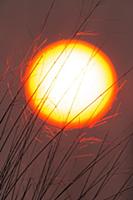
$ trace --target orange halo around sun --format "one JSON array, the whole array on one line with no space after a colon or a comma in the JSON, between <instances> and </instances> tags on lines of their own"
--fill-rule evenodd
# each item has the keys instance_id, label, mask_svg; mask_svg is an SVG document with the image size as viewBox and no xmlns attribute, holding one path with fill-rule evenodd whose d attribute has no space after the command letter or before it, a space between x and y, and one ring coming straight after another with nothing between
<instances>
[{"instance_id":1,"label":"orange halo around sun","mask_svg":"<svg viewBox=\"0 0 133 200\"><path fill-rule=\"evenodd\" d=\"M100 120L110 109L116 96L117 90L117 84L115 84L117 79L114 67L110 60L101 50L89 43L78 40L62 40L49 45L43 49L30 61L28 65L25 73L25 77L27 80L25 86L25 92L26 98L30 106L35 113L38 113L38 116L50 124L60 128L64 127L67 129L71 128L88 127L92 126Z\"/></svg>"}]
</instances>

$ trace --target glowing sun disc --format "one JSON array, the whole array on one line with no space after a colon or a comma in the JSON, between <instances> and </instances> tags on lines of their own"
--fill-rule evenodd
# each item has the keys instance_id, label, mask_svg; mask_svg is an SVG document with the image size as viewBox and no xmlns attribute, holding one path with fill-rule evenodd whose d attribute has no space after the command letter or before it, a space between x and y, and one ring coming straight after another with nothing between
<instances>
[{"instance_id":1,"label":"glowing sun disc","mask_svg":"<svg viewBox=\"0 0 133 200\"><path fill-rule=\"evenodd\" d=\"M38 114L39 117L51 124L58 127L75 128L88 126L92 126L102 118L110 109L114 100L116 95L117 87L114 83L116 80L116 74L113 65L110 60L101 50L94 46L88 43L84 42L80 40L62 40L49 45L43 49L30 61L25 73L25 77L27 80L25 85L25 89L26 99L29 100L30 99L29 103L34 112Z\"/></svg>"}]
</instances>

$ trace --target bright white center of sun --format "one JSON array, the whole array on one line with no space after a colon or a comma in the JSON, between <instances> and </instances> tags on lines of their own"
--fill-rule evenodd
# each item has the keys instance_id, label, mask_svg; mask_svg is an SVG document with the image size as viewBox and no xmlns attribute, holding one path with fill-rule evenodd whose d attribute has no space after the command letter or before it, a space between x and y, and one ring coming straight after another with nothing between
<instances>
[{"instance_id":1,"label":"bright white center of sun","mask_svg":"<svg viewBox=\"0 0 133 200\"><path fill-rule=\"evenodd\" d=\"M34 106L42 105L40 112L51 119L60 123L64 123L69 121L76 115L84 110L91 103L96 100L95 104L94 102L83 114L78 117L81 117L81 121L85 121L87 117L88 119L93 113L94 117L101 112L110 99L112 94L112 89L108 90L101 98L100 95L108 89L114 81L113 74L109 65L107 61L99 54L97 49L90 47L90 48L81 44L69 44L66 48L64 43L53 47L42 53L40 61L36 60L36 66L29 80L29 90L32 94L37 88L37 91L34 97ZM96 99L99 97L98 101Z\"/></svg>"}]
</instances>

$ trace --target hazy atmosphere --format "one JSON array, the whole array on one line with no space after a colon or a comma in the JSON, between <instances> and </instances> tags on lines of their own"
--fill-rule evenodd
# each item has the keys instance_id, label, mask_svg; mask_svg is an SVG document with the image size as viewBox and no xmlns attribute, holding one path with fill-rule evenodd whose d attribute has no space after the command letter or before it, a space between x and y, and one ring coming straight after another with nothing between
<instances>
[{"instance_id":1,"label":"hazy atmosphere","mask_svg":"<svg viewBox=\"0 0 133 200\"><path fill-rule=\"evenodd\" d=\"M2 0L0 3L0 178L1 200L58 200L81 200L79 199L88 200L133 200L133 168L132 164L133 140L133 94L132 90L133 84L133 14L133 0L11 0ZM112 107L106 115L97 123L92 127L87 127L68 130L55 127L44 121L40 118L33 111L26 100L24 89L24 73L29 62L39 50L52 43L64 39L72 39L78 39L88 42L96 46L104 52L111 60L115 68L117 75L118 92Z\"/></svg>"}]
</instances>

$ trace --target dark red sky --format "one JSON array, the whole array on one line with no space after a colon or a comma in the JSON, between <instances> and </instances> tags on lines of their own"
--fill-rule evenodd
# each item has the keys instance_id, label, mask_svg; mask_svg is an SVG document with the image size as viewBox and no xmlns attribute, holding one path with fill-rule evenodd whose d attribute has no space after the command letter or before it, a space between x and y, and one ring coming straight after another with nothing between
<instances>
[{"instance_id":1,"label":"dark red sky","mask_svg":"<svg viewBox=\"0 0 133 200\"><path fill-rule=\"evenodd\" d=\"M1 86L0 94L2 95L8 86L8 83L13 85L11 89L13 94L15 93L20 83L21 72L24 72L25 66L20 67L20 65L29 48L31 47L32 43L41 31L52 1L48 0L2 0L0 3L0 73L2 74L7 68L7 61L10 70L6 74ZM104 0L89 18L87 22L78 32L91 33L95 34L81 35L80 39L90 42L98 46L109 56L113 63L119 77L131 67L133 66L133 0ZM48 18L45 27L41 33L41 37L38 43L46 39L48 44L57 40L70 38L82 22L97 1L81 0L56 0ZM94 136L101 138L107 130L111 130L110 139L111 140L117 136L128 134L122 131L127 128L132 121L133 117L133 94L132 90L133 84L133 72L130 72L127 76L122 79L121 82L127 80L125 85L119 93L112 111L108 114L111 115L118 108L118 116L108 121L106 124L90 130L86 129L80 131L83 132L89 133L91 137ZM66 143L71 141L69 135L73 138L73 134L77 131L71 131L67 138ZM131 151L127 155L130 165L131 165ZM90 154L95 152L96 147L90 146L91 151ZM4 105L0 107L2 113L4 109ZM6 103L7 105L10 99L6 99ZM82 163L80 163L78 168L82 167ZM20 106L24 103L24 98L21 103Z\"/></svg>"}]
</instances>

